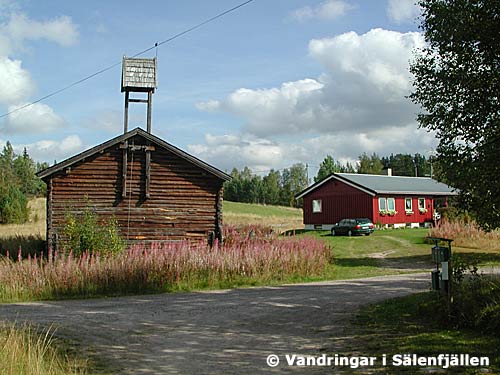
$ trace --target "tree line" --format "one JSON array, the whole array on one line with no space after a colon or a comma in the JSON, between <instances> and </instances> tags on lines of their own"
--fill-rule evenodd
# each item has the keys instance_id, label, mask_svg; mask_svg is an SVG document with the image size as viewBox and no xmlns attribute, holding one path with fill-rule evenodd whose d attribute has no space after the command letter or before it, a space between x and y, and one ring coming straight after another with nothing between
<instances>
[{"instance_id":1,"label":"tree line","mask_svg":"<svg viewBox=\"0 0 500 375\"><path fill-rule=\"evenodd\" d=\"M234 168L231 172L232 180L225 183L224 199L237 202L289 206L296 207L301 205L294 199L295 195L309 186L308 166L302 163L298 163L281 171L272 169L267 175L262 176L252 173L248 166L240 170ZM376 154L369 155L362 153L355 164L349 162L343 163L338 160L334 160L333 156L327 155L322 162L314 179L315 184L333 173L345 173L384 174L387 168L391 168L394 176L416 176L420 177L433 175L432 159L418 153L414 155L406 154L391 154L387 156L381 157Z\"/></svg>"},{"instance_id":2,"label":"tree line","mask_svg":"<svg viewBox=\"0 0 500 375\"><path fill-rule=\"evenodd\" d=\"M32 197L45 195L46 187L44 183L35 175L37 171L48 167L48 163L36 163L29 155L25 147L22 154L16 154L10 142L7 142L0 155L0 223L23 223L27 221L29 217L28 198Z\"/></svg>"}]
</instances>

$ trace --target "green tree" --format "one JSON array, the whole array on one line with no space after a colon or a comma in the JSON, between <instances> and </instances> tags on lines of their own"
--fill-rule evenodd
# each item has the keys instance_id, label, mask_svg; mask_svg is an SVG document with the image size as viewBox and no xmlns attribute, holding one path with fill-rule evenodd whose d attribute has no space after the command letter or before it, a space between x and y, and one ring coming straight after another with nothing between
<instances>
[{"instance_id":1,"label":"green tree","mask_svg":"<svg viewBox=\"0 0 500 375\"><path fill-rule=\"evenodd\" d=\"M330 155L327 155L326 157L321 164L317 174L313 181L317 182L320 181L332 174L335 173L343 172L344 171L344 167L342 165L339 161L335 162L334 158Z\"/></svg>"},{"instance_id":2,"label":"green tree","mask_svg":"<svg viewBox=\"0 0 500 375\"><path fill-rule=\"evenodd\" d=\"M26 197L16 185L2 186L0 188L0 223L7 224L11 223L18 224L26 222L29 218L29 210Z\"/></svg>"},{"instance_id":3,"label":"green tree","mask_svg":"<svg viewBox=\"0 0 500 375\"><path fill-rule=\"evenodd\" d=\"M271 170L268 175L263 178L262 184L263 188L262 187L263 197L263 203L268 204L274 205L278 205L280 196L281 184L281 175L279 171Z\"/></svg>"},{"instance_id":4,"label":"green tree","mask_svg":"<svg viewBox=\"0 0 500 375\"><path fill-rule=\"evenodd\" d=\"M36 164L30 157L27 152L26 148L25 148L22 155L18 155L14 158L13 163L13 169L16 176L17 182L21 191L27 196L34 196L38 193L40 179L35 176L36 170Z\"/></svg>"},{"instance_id":5,"label":"green tree","mask_svg":"<svg viewBox=\"0 0 500 375\"><path fill-rule=\"evenodd\" d=\"M500 186L498 179L500 172L500 119L500 2L496 0L419 0L423 12L421 25L427 44L410 65L410 69L414 77L414 89L410 96L411 100L424 108L417 118L421 127L435 132L439 142L437 149L437 161L441 175L445 182L459 190L461 206L474 213L480 224L486 229L500 228Z\"/></svg>"},{"instance_id":6,"label":"green tree","mask_svg":"<svg viewBox=\"0 0 500 375\"><path fill-rule=\"evenodd\" d=\"M295 200L295 195L303 190L308 186L307 175L307 169L305 165L301 163L297 163L291 167L284 170L282 176L282 188L280 202L282 205L299 207L302 203Z\"/></svg>"},{"instance_id":7,"label":"green tree","mask_svg":"<svg viewBox=\"0 0 500 375\"><path fill-rule=\"evenodd\" d=\"M0 182L1 186L6 186L10 184L16 184L15 177L13 167L15 155L11 144L8 140L0 155Z\"/></svg>"},{"instance_id":8,"label":"green tree","mask_svg":"<svg viewBox=\"0 0 500 375\"><path fill-rule=\"evenodd\" d=\"M365 174L374 174L379 175L383 173L384 166L382 163L381 159L378 155L374 153L370 156L364 153L359 156L358 167L358 173Z\"/></svg>"}]
</instances>

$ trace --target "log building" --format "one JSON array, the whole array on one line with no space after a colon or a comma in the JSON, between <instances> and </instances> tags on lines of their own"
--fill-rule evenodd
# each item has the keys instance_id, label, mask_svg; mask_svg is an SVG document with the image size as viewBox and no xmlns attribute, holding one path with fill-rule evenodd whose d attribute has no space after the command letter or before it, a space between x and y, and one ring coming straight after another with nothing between
<instances>
[{"instance_id":1,"label":"log building","mask_svg":"<svg viewBox=\"0 0 500 375\"><path fill-rule=\"evenodd\" d=\"M49 247L54 248L63 235L67 212L78 216L89 205L100 218L116 218L123 238L129 242L172 241L190 239L194 240L221 238L222 216L223 184L230 176L214 167L185 152L140 128L137 128L54 165L38 174L47 185L47 239Z\"/></svg>"}]
</instances>

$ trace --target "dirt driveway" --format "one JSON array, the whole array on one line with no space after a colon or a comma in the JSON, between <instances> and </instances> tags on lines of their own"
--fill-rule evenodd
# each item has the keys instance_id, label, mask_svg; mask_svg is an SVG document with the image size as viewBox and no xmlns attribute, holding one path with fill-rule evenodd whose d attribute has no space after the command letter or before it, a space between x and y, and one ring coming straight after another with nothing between
<instances>
[{"instance_id":1,"label":"dirt driveway","mask_svg":"<svg viewBox=\"0 0 500 375\"><path fill-rule=\"evenodd\" d=\"M429 277L428 273L274 287L201 292L23 304L0 305L0 320L32 321L44 326L54 325L57 329L56 335L76 341L80 349L96 353L121 374L254 374L277 373L332 373L324 368L307 368L287 367L284 354L316 355L342 352L342 343L349 335L349 321L360 306L389 298L429 289ZM266 365L266 357L271 354L277 354L281 360L279 367L271 368Z\"/></svg>"}]
</instances>

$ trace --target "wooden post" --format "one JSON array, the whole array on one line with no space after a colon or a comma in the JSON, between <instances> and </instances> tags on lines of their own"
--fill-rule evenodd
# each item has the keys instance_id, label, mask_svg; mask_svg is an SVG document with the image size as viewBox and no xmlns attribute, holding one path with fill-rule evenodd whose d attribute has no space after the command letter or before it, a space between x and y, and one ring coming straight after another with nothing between
<instances>
[{"instance_id":1,"label":"wooden post","mask_svg":"<svg viewBox=\"0 0 500 375\"><path fill-rule=\"evenodd\" d=\"M46 213L46 219L47 223L46 234L47 246L47 250L54 249L55 243L54 245L52 236L53 224L53 219L52 215L53 207L52 201L53 197L53 188L52 177L50 177L47 186L47 190Z\"/></svg>"},{"instance_id":2,"label":"wooden post","mask_svg":"<svg viewBox=\"0 0 500 375\"><path fill-rule=\"evenodd\" d=\"M122 197L126 197L127 195L127 181L128 161L128 141L125 141L123 145L121 147L123 152L123 156L122 177Z\"/></svg>"},{"instance_id":3,"label":"wooden post","mask_svg":"<svg viewBox=\"0 0 500 375\"><path fill-rule=\"evenodd\" d=\"M145 188L145 192L146 198L150 198L150 166L151 156L151 152L149 148L146 148L145 155L145 163L146 175Z\"/></svg>"},{"instance_id":4,"label":"wooden post","mask_svg":"<svg viewBox=\"0 0 500 375\"><path fill-rule=\"evenodd\" d=\"M151 133L151 120L152 114L151 116L152 108L152 90L150 90L148 91L147 110L147 132L150 133Z\"/></svg>"},{"instance_id":5,"label":"wooden post","mask_svg":"<svg viewBox=\"0 0 500 375\"><path fill-rule=\"evenodd\" d=\"M126 91L125 94L125 101L124 120L124 133L127 133L128 129L128 118L129 100L129 91Z\"/></svg>"}]
</instances>

